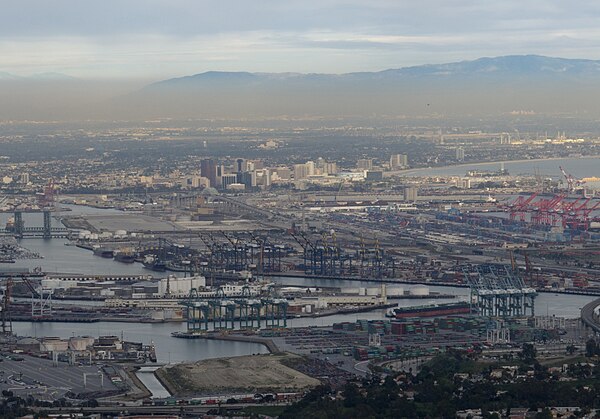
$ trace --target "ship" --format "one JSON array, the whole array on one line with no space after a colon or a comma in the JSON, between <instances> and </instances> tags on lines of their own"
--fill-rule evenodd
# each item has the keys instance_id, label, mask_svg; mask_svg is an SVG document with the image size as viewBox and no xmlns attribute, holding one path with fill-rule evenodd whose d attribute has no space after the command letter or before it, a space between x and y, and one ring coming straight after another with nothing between
<instances>
[{"instance_id":1,"label":"ship","mask_svg":"<svg viewBox=\"0 0 600 419\"><path fill-rule=\"evenodd\" d=\"M471 314L471 305L467 302L455 302L457 303L436 304L412 307L399 307L391 308L386 314L385 316L399 319L403 318L422 317L436 317L463 314Z\"/></svg>"},{"instance_id":2,"label":"ship","mask_svg":"<svg viewBox=\"0 0 600 419\"><path fill-rule=\"evenodd\" d=\"M124 263L133 263L135 262L136 256L132 249L128 248L122 248L124 249L119 249L114 255L114 260L117 261Z\"/></svg>"},{"instance_id":3,"label":"ship","mask_svg":"<svg viewBox=\"0 0 600 419\"><path fill-rule=\"evenodd\" d=\"M9 232L14 232L15 230L15 221L14 217L10 217L6 223L5 228L6 231Z\"/></svg>"},{"instance_id":4,"label":"ship","mask_svg":"<svg viewBox=\"0 0 600 419\"><path fill-rule=\"evenodd\" d=\"M168 269L166 263L154 255L148 255L143 259L142 263L145 268L155 271L160 272L164 272Z\"/></svg>"},{"instance_id":5,"label":"ship","mask_svg":"<svg viewBox=\"0 0 600 419\"><path fill-rule=\"evenodd\" d=\"M113 258L114 254L113 250L103 247L95 247L93 250L94 255L99 256L105 258Z\"/></svg>"}]
</instances>

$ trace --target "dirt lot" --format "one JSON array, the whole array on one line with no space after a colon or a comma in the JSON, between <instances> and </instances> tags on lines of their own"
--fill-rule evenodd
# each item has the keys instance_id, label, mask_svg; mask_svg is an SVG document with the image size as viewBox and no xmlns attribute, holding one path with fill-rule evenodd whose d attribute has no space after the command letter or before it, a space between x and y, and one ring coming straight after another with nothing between
<instances>
[{"instance_id":1,"label":"dirt lot","mask_svg":"<svg viewBox=\"0 0 600 419\"><path fill-rule=\"evenodd\" d=\"M245 392L296 391L318 385L319 381L284 365L302 362L302 357L287 353L271 355L258 355L205 360L190 364L180 364L164 367L156 372L157 377L174 396L181 397L195 395L209 395Z\"/></svg>"}]
</instances>

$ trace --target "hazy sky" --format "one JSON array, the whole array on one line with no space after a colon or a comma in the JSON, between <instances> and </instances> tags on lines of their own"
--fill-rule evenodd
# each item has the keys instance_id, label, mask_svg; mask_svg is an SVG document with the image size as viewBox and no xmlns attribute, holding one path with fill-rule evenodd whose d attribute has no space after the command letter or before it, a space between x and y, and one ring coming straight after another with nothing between
<instances>
[{"instance_id":1,"label":"hazy sky","mask_svg":"<svg viewBox=\"0 0 600 419\"><path fill-rule=\"evenodd\" d=\"M357 71L372 71L426 63L436 63L510 54L537 54L575 58L600 59L600 1L533 0L251 0L3 0L0 4L0 71L23 75L47 72L59 72L82 78L141 78L151 80L198 73L210 70L281 72L291 71L335 73Z\"/></svg>"}]
</instances>

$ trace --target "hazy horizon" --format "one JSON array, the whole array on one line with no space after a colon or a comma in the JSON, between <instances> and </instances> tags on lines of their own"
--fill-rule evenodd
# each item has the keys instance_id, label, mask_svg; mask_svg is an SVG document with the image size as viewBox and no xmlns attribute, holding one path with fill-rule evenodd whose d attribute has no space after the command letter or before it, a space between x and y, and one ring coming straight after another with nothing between
<instances>
[{"instance_id":1,"label":"hazy horizon","mask_svg":"<svg viewBox=\"0 0 600 419\"><path fill-rule=\"evenodd\" d=\"M561 67L537 80L535 73L497 80L468 79L468 71L461 80L382 81L340 77L351 73L374 72L422 65L467 62L480 58L529 55L600 60L600 31L597 26L600 4L573 5L557 1L482 3L474 0L403 2L384 0L329 0L248 2L241 0L214 1L172 0L108 0L101 2L27 0L4 5L0 20L0 120L26 119L59 120L132 118L259 117L318 115L326 116L500 114L517 110L554 113L600 113L594 97L600 93L594 74L590 80L589 71L563 78ZM320 80L255 80L249 84L200 81L180 91L174 88L149 92L146 86L169 79L200 74L210 71L320 75L341 75ZM512 69L519 72L518 62Z\"/></svg>"}]
</instances>

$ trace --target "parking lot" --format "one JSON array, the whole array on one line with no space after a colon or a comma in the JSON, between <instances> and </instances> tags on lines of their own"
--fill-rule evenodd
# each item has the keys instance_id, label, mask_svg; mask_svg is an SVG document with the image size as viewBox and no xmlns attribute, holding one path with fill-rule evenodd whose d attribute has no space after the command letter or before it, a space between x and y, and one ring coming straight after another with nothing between
<instances>
[{"instance_id":1,"label":"parking lot","mask_svg":"<svg viewBox=\"0 0 600 419\"><path fill-rule=\"evenodd\" d=\"M11 355L1 357L0 368L0 391L7 390L12 391L14 395L24 396L31 395L44 400L52 400L62 397L69 391L76 394L100 391L116 390L116 388L107 376L101 372L98 366L71 366L62 362L55 366L51 360L42 359L24 355ZM87 385L84 387L84 374L87 374ZM100 373L103 377L101 380Z\"/></svg>"}]
</instances>

